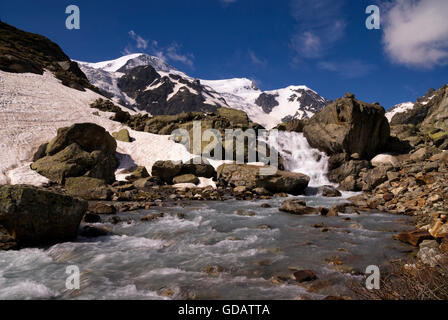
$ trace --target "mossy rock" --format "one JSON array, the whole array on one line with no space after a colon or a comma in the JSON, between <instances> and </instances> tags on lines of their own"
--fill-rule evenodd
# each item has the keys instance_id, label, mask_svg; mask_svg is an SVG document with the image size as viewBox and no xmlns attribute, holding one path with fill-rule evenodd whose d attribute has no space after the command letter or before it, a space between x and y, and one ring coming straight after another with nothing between
<instances>
[{"instance_id":1,"label":"mossy rock","mask_svg":"<svg viewBox=\"0 0 448 320\"><path fill-rule=\"evenodd\" d=\"M432 134L431 133L429 134L428 135L430 139L437 143L437 142L442 141L448 138L448 132L446 131L440 131Z\"/></svg>"},{"instance_id":2,"label":"mossy rock","mask_svg":"<svg viewBox=\"0 0 448 320\"><path fill-rule=\"evenodd\" d=\"M84 151L91 152L95 150L99 150L109 154L114 154L117 146L115 139L102 127L93 123L78 123L71 126L58 129L57 136L51 141L49 143L46 151L48 155L52 155L62 150L72 143L77 143Z\"/></svg>"},{"instance_id":3,"label":"mossy rock","mask_svg":"<svg viewBox=\"0 0 448 320\"><path fill-rule=\"evenodd\" d=\"M149 177L149 174L145 166L140 166L133 172L128 176L125 179L132 182L140 179Z\"/></svg>"},{"instance_id":4,"label":"mossy rock","mask_svg":"<svg viewBox=\"0 0 448 320\"><path fill-rule=\"evenodd\" d=\"M111 192L108 187L104 181L99 179L87 177L75 177L66 179L65 187L68 194L74 196L79 197L86 200L108 200L111 196Z\"/></svg>"},{"instance_id":5,"label":"mossy rock","mask_svg":"<svg viewBox=\"0 0 448 320\"><path fill-rule=\"evenodd\" d=\"M112 133L112 135L116 140L124 142L131 142L131 138L128 130L127 129L123 129L117 132Z\"/></svg>"},{"instance_id":6,"label":"mossy rock","mask_svg":"<svg viewBox=\"0 0 448 320\"><path fill-rule=\"evenodd\" d=\"M0 187L0 220L3 227L3 233L0 227L0 241L7 241L7 244L14 240L20 246L36 246L58 242L71 240L76 237L79 225L83 216L87 209L87 202L78 200L66 195L55 193L24 185L6 185ZM7 236L9 234L13 239Z\"/></svg>"},{"instance_id":7,"label":"mossy rock","mask_svg":"<svg viewBox=\"0 0 448 320\"><path fill-rule=\"evenodd\" d=\"M41 175L46 177L52 181L62 184L67 177L73 177L82 175L92 168L95 163L95 159L88 153L84 151L75 143L73 143L61 151L54 155L44 157L31 164L31 168Z\"/></svg>"}]
</instances>

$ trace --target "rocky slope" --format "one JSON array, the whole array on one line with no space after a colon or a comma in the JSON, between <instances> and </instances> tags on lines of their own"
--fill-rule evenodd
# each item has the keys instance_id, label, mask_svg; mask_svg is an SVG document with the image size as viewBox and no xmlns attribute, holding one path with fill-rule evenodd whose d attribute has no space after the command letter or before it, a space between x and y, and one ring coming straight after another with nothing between
<instances>
[{"instance_id":1,"label":"rocky slope","mask_svg":"<svg viewBox=\"0 0 448 320\"><path fill-rule=\"evenodd\" d=\"M84 91L84 87L97 91L95 87L90 84L85 75L79 68L76 62L72 61L61 49L57 44L43 36L20 30L1 21L0 22L0 70L17 73L33 73L42 75L45 70L49 70L65 85L75 89Z\"/></svg>"},{"instance_id":2,"label":"rocky slope","mask_svg":"<svg viewBox=\"0 0 448 320\"><path fill-rule=\"evenodd\" d=\"M132 108L146 111L154 115L172 115L184 112L212 112L221 107L230 107L241 110L247 113L252 121L259 123L265 127L271 128L283 121L290 120L294 118L308 118L321 109L329 102L314 91L304 86L292 86L282 89L264 92L257 88L254 82L248 79L203 80L195 79L169 65L159 58L143 54L132 54L114 60L96 63L78 62L81 68L92 83L103 90L106 94L117 102Z\"/></svg>"}]
</instances>

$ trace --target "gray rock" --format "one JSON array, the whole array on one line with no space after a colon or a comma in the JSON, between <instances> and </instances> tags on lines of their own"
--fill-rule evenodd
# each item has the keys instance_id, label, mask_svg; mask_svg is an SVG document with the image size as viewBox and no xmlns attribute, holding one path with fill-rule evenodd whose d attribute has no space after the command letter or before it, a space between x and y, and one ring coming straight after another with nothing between
<instances>
[{"instance_id":1,"label":"gray rock","mask_svg":"<svg viewBox=\"0 0 448 320\"><path fill-rule=\"evenodd\" d=\"M19 246L35 246L63 241L72 240L76 237L79 225L83 216L87 209L87 202L75 199L69 196L54 193L23 185L19 185L11 186L8 185L0 187L0 218L1 224L8 234L12 236Z\"/></svg>"}]
</instances>

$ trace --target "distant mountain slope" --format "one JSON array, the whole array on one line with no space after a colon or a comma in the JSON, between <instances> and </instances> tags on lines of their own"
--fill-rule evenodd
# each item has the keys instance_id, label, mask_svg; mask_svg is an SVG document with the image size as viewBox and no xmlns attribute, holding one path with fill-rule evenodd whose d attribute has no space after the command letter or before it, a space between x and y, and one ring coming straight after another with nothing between
<instances>
[{"instance_id":1,"label":"distant mountain slope","mask_svg":"<svg viewBox=\"0 0 448 320\"><path fill-rule=\"evenodd\" d=\"M15 73L31 73L43 75L45 69L52 72L65 85L83 91L85 87L96 91L97 89L90 84L86 76L80 69L77 64L68 57L56 43L43 36L18 29L1 21L0 22L0 70Z\"/></svg>"},{"instance_id":2,"label":"distant mountain slope","mask_svg":"<svg viewBox=\"0 0 448 320\"><path fill-rule=\"evenodd\" d=\"M432 106L436 102L434 98L443 93L443 87L438 90L431 89L426 92L426 94L418 98L414 103L412 102L401 103L390 108L386 115L389 121L392 125L401 124L412 124L416 125L422 122L428 114Z\"/></svg>"},{"instance_id":3,"label":"distant mountain slope","mask_svg":"<svg viewBox=\"0 0 448 320\"><path fill-rule=\"evenodd\" d=\"M219 80L203 80L195 79L169 65L159 58L144 54L132 54L113 60L95 63L78 62L81 68L87 76L91 83L100 88L116 101L135 109L146 111L154 115L163 114L175 114L185 111L213 112L220 107L229 107L245 111L252 120L268 128L272 128L283 121L298 118L310 117L323 108L329 101L321 97L314 91L304 86L292 86L282 89L263 92L251 80L242 78Z\"/></svg>"},{"instance_id":4,"label":"distant mountain slope","mask_svg":"<svg viewBox=\"0 0 448 320\"><path fill-rule=\"evenodd\" d=\"M201 80L202 83L212 88L223 96L229 105L233 108L242 110L246 112L252 120L261 124L268 128L271 128L282 122L298 118L310 118L324 107L330 102L319 95L314 91L305 86L291 86L281 89L269 91L261 91L252 80L241 78L235 79L221 80Z\"/></svg>"}]
</instances>

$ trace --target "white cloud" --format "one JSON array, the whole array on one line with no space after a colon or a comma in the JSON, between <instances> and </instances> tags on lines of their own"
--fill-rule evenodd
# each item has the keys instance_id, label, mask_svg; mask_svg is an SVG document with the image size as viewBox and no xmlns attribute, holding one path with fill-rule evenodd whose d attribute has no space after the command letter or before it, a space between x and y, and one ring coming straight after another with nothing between
<instances>
[{"instance_id":1,"label":"white cloud","mask_svg":"<svg viewBox=\"0 0 448 320\"><path fill-rule=\"evenodd\" d=\"M304 58L317 58L323 56L329 48L331 48L345 33L346 24L343 12L344 0L316 0L312 1L304 0L293 0L291 3L291 13L297 23L295 32L291 38L291 46L298 56L297 59Z\"/></svg>"},{"instance_id":2,"label":"white cloud","mask_svg":"<svg viewBox=\"0 0 448 320\"><path fill-rule=\"evenodd\" d=\"M249 57L253 64L258 65L265 65L267 64L266 60L260 58L256 55L254 51L250 50L248 50Z\"/></svg>"},{"instance_id":3,"label":"white cloud","mask_svg":"<svg viewBox=\"0 0 448 320\"><path fill-rule=\"evenodd\" d=\"M179 45L175 42L173 42L166 50L165 54L170 60L174 61L181 62L192 67L194 63L193 62L194 56L191 54L182 54L177 51L180 49L180 45Z\"/></svg>"},{"instance_id":4,"label":"white cloud","mask_svg":"<svg viewBox=\"0 0 448 320\"><path fill-rule=\"evenodd\" d=\"M360 60L349 60L345 61L336 61L338 62L323 61L318 63L318 67L323 70L335 72L342 76L343 78L350 79L358 78L363 77L367 75L375 69L374 65L364 62Z\"/></svg>"},{"instance_id":5,"label":"white cloud","mask_svg":"<svg viewBox=\"0 0 448 320\"><path fill-rule=\"evenodd\" d=\"M181 45L173 41L168 47L161 47L157 40L148 40L143 38L132 30L127 34L135 41L135 45L127 45L121 54L127 55L132 53L141 52L143 51L135 49L140 49L147 50L149 54L154 55L167 62L171 61L184 63L192 68L194 67L194 54L184 54L180 53Z\"/></svg>"},{"instance_id":6,"label":"white cloud","mask_svg":"<svg viewBox=\"0 0 448 320\"><path fill-rule=\"evenodd\" d=\"M222 4L227 5L228 5L237 1L238 0L219 0Z\"/></svg>"},{"instance_id":7,"label":"white cloud","mask_svg":"<svg viewBox=\"0 0 448 320\"><path fill-rule=\"evenodd\" d=\"M384 29L383 42L386 52L393 62L413 67L426 68L431 68L438 65L448 65L448 0L398 0L394 2L386 4L383 10L382 25Z\"/></svg>"},{"instance_id":8,"label":"white cloud","mask_svg":"<svg viewBox=\"0 0 448 320\"><path fill-rule=\"evenodd\" d=\"M146 49L149 41L144 39L140 36L136 34L132 29L129 33L130 37L135 40L137 44L137 48L142 49Z\"/></svg>"}]
</instances>

